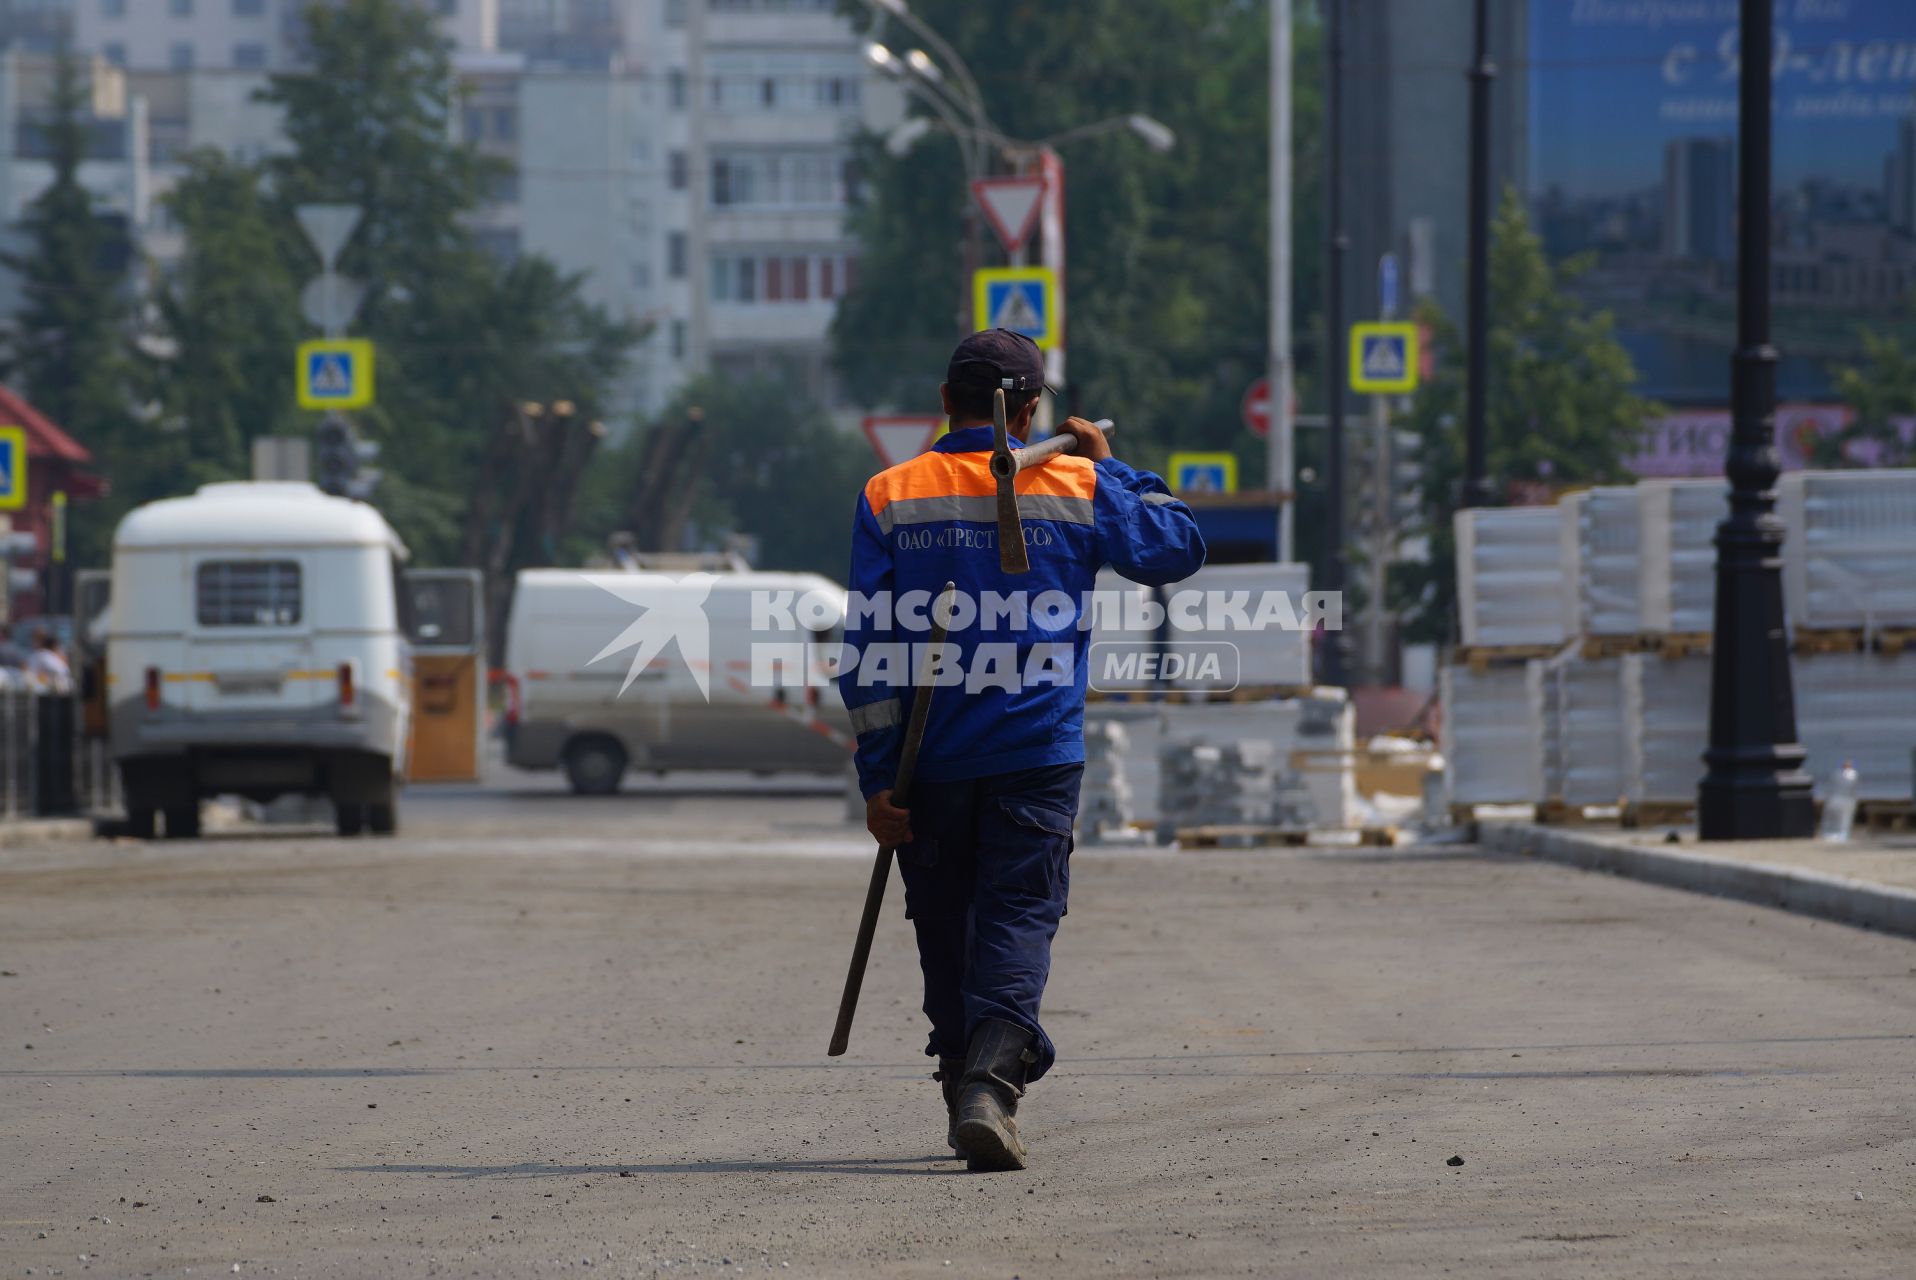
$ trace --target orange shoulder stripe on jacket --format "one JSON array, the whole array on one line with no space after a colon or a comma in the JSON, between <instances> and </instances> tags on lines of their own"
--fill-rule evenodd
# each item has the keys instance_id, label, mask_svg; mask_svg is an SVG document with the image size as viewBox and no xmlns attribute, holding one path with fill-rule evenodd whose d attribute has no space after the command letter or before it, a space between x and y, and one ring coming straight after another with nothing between
<instances>
[{"instance_id":1,"label":"orange shoulder stripe on jacket","mask_svg":"<svg viewBox=\"0 0 1916 1280\"><path fill-rule=\"evenodd\" d=\"M865 487L865 495L874 515L896 500L951 496L989 496L997 493L996 482L989 469L990 451L943 453L932 451L875 475ZM1092 461L1066 453L1018 474L1014 486L1017 492L1094 500L1097 482L1097 469Z\"/></svg>"}]
</instances>

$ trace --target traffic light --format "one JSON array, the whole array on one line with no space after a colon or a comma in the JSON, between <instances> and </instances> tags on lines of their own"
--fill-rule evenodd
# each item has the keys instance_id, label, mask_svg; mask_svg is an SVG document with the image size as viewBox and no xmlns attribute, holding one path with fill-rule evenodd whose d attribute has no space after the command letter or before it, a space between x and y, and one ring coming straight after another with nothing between
<instances>
[{"instance_id":1,"label":"traffic light","mask_svg":"<svg viewBox=\"0 0 1916 1280\"><path fill-rule=\"evenodd\" d=\"M378 484L380 472L363 465L377 456L380 447L375 443L360 440L350 422L344 418L329 414L315 429L314 444L316 483L323 492L367 501Z\"/></svg>"}]
</instances>

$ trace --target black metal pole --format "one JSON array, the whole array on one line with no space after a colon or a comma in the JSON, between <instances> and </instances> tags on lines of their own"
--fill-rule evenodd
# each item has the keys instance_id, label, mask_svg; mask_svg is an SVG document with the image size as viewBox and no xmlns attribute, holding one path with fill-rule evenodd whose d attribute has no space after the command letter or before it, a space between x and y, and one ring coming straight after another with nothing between
<instances>
[{"instance_id":1,"label":"black metal pole","mask_svg":"<svg viewBox=\"0 0 1916 1280\"><path fill-rule=\"evenodd\" d=\"M1491 127L1491 90L1497 71L1489 53L1488 0L1475 0L1475 58L1469 74L1471 85L1470 106L1467 401L1466 424L1466 464L1462 506L1475 507L1490 505L1491 493L1487 469L1487 405L1489 301L1489 249L1492 202L1490 167Z\"/></svg>"},{"instance_id":2,"label":"black metal pole","mask_svg":"<svg viewBox=\"0 0 1916 1280\"><path fill-rule=\"evenodd\" d=\"M1707 840L1808 837L1814 829L1811 781L1803 769L1805 750L1797 741L1791 669L1784 622L1780 556L1785 530L1774 509L1779 462L1775 442L1775 388L1778 353L1771 343L1772 64L1774 0L1741 0L1739 263L1738 347L1732 362L1733 429L1726 466L1730 513L1718 529L1709 749L1702 756L1708 769L1698 788L1698 836Z\"/></svg>"},{"instance_id":3,"label":"black metal pole","mask_svg":"<svg viewBox=\"0 0 1916 1280\"><path fill-rule=\"evenodd\" d=\"M1322 590L1342 594L1345 584L1344 414L1346 373L1345 362L1347 336L1344 312L1344 264L1348 246L1343 210L1343 166L1342 99L1344 70L1343 17L1344 0L1328 0L1328 83L1326 92L1328 244L1326 325L1328 421L1326 463L1328 548ZM1344 684L1344 631L1326 631L1323 667L1325 684L1335 686Z\"/></svg>"}]
</instances>

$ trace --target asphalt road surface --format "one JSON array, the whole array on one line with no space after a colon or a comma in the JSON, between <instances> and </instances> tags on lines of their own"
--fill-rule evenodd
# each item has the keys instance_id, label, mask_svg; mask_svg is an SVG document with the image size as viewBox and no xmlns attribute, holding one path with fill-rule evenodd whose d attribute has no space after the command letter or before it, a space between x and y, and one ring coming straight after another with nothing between
<instances>
[{"instance_id":1,"label":"asphalt road surface","mask_svg":"<svg viewBox=\"0 0 1916 1280\"><path fill-rule=\"evenodd\" d=\"M915 992L917 973L895 883L849 1057L823 1057L870 856L830 786L739 778L593 802L545 787L412 793L399 839L346 841L311 832L0 849L0 1276L260 1275L1353 1276L1910 1276L1916 1255L1916 944L1741 905L1461 849L1215 854L1080 851L1046 1014L1063 1059L1026 1101L1029 1172L973 1176L947 1158Z\"/></svg>"}]
</instances>

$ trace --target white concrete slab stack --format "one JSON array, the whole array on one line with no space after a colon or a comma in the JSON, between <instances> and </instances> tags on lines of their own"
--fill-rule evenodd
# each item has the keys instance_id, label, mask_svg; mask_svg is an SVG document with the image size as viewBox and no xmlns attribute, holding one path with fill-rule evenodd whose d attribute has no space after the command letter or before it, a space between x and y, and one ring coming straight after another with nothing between
<instances>
[{"instance_id":1,"label":"white concrete slab stack","mask_svg":"<svg viewBox=\"0 0 1916 1280\"><path fill-rule=\"evenodd\" d=\"M1784 474L1778 486L1778 508L1789 529L1783 552L1786 611L1794 629L1811 631L1916 627L1916 469L1882 469L1862 471L1804 471Z\"/></svg>"},{"instance_id":2,"label":"white concrete slab stack","mask_svg":"<svg viewBox=\"0 0 1916 1280\"><path fill-rule=\"evenodd\" d=\"M1561 515L1558 506L1460 510L1453 517L1457 548L1458 592L1462 641L1467 648L1487 648L1558 645L1566 639L1562 606Z\"/></svg>"},{"instance_id":3,"label":"white concrete slab stack","mask_svg":"<svg viewBox=\"0 0 1916 1280\"><path fill-rule=\"evenodd\" d=\"M1170 650L1174 658L1197 659L1221 646L1233 646L1237 655L1236 687L1302 689L1312 683L1311 632L1266 625L1254 630L1244 630L1241 615L1257 621L1261 608L1274 606L1281 595L1301 619L1305 594L1309 588L1309 565L1287 563L1211 565L1166 590L1174 611ZM1232 688L1229 671L1223 684L1198 675L1173 680L1174 689ZM1197 631L1176 624L1179 617L1199 617L1206 625ZM1180 599L1196 602L1177 610Z\"/></svg>"},{"instance_id":4,"label":"white concrete slab stack","mask_svg":"<svg viewBox=\"0 0 1916 1280\"><path fill-rule=\"evenodd\" d=\"M1859 773L1859 799L1905 800L1912 799L1912 748L1916 748L1916 653L1892 655L1863 652L1797 656L1792 663L1799 738L1808 751L1807 766L1819 797L1824 796L1833 776L1847 760Z\"/></svg>"},{"instance_id":5,"label":"white concrete slab stack","mask_svg":"<svg viewBox=\"0 0 1916 1280\"><path fill-rule=\"evenodd\" d=\"M1639 545L1641 572L1639 583L1640 628L1646 633L1688 635L1711 633L1714 626L1715 530L1728 513L1726 483L1719 480L1654 480L1638 485Z\"/></svg>"},{"instance_id":6,"label":"white concrete slab stack","mask_svg":"<svg viewBox=\"0 0 1916 1280\"><path fill-rule=\"evenodd\" d=\"M1562 515L1563 581L1572 607L1565 621L1569 636L1631 636L1639 633L1639 524L1637 488L1633 486L1602 486L1564 499L1560 506Z\"/></svg>"},{"instance_id":7,"label":"white concrete slab stack","mask_svg":"<svg viewBox=\"0 0 1916 1280\"><path fill-rule=\"evenodd\" d=\"M1677 657L1640 653L1624 655L1620 660L1623 797L1630 802L1693 802L1705 768L1700 758L1708 743L1711 659L1706 653Z\"/></svg>"},{"instance_id":8,"label":"white concrete slab stack","mask_svg":"<svg viewBox=\"0 0 1916 1280\"><path fill-rule=\"evenodd\" d=\"M1623 717L1618 695L1619 659L1612 657L1586 659L1573 646L1543 664L1546 693L1554 702L1554 716L1545 716L1556 721L1558 775L1554 797L1571 806L1616 805L1623 795L1622 764Z\"/></svg>"},{"instance_id":9,"label":"white concrete slab stack","mask_svg":"<svg viewBox=\"0 0 1916 1280\"><path fill-rule=\"evenodd\" d=\"M1159 639L1157 629L1143 625L1150 620L1146 610L1153 597L1153 589L1121 577L1113 568L1101 569L1095 580L1091 635L1087 661L1091 664L1090 684L1103 693L1147 689L1155 683L1141 664L1128 661L1133 654L1149 652Z\"/></svg>"},{"instance_id":10,"label":"white concrete slab stack","mask_svg":"<svg viewBox=\"0 0 1916 1280\"><path fill-rule=\"evenodd\" d=\"M1467 666L1448 666L1441 671L1442 727L1440 738L1445 764L1448 801L1451 805L1506 804L1536 804L1545 799L1542 750L1543 686L1540 660L1519 664L1493 665L1477 671Z\"/></svg>"}]
</instances>

